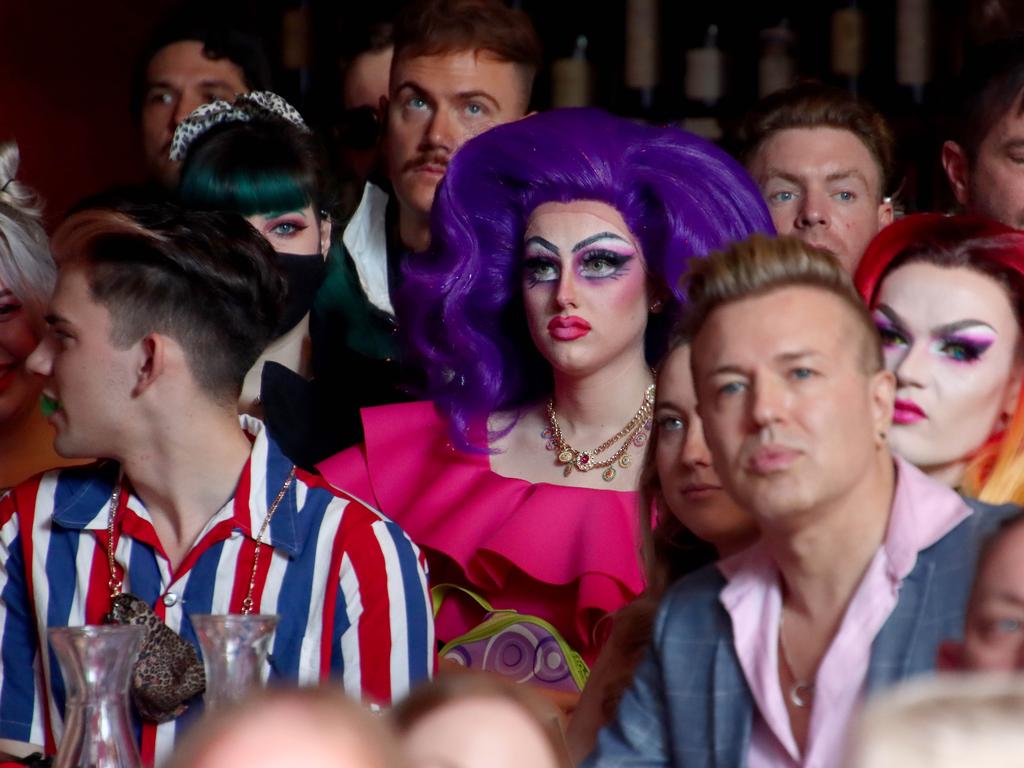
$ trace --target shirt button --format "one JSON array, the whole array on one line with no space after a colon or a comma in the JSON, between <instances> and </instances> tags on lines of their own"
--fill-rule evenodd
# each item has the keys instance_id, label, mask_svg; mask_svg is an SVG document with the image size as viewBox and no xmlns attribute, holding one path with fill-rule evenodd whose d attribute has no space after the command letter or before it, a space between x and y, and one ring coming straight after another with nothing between
<instances>
[{"instance_id":1,"label":"shirt button","mask_svg":"<svg viewBox=\"0 0 1024 768\"><path fill-rule=\"evenodd\" d=\"M177 594L172 592L168 592L162 598L164 605L168 607L172 607L177 604L179 599Z\"/></svg>"}]
</instances>

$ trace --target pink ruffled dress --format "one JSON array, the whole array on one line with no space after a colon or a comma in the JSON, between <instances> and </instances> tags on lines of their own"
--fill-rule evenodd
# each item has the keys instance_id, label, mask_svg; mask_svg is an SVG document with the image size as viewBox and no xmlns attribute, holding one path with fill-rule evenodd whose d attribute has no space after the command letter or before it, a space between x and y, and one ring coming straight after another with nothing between
<instances>
[{"instance_id":1,"label":"pink ruffled dress","mask_svg":"<svg viewBox=\"0 0 1024 768\"><path fill-rule=\"evenodd\" d=\"M375 507L400 525L428 555L432 584L455 583L482 594L497 608L510 608L548 620L589 664L593 662L610 627L605 619L635 598L644 587L639 557L638 492L582 489L505 477L491 471L488 455L467 453L452 447L444 420L429 401L373 407L361 411L367 441L326 460L317 467L329 482ZM469 600L448 599L436 622L436 637L443 643L471 629L483 619L481 609Z\"/></svg>"}]
</instances>

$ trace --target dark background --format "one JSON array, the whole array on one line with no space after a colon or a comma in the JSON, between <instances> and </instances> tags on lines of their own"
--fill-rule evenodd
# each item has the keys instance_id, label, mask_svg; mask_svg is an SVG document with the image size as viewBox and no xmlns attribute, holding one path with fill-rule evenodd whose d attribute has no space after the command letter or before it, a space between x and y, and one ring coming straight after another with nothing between
<instances>
[{"instance_id":1,"label":"dark background","mask_svg":"<svg viewBox=\"0 0 1024 768\"><path fill-rule=\"evenodd\" d=\"M0 3L0 139L17 138L22 150L22 177L44 194L51 226L79 198L114 183L137 181L141 174L138 140L127 102L132 69L151 29L167 11L180 4L171 0L90 0L86 2L11 0ZM932 0L933 80L920 104L894 82L896 0L861 0L867 21L866 68L856 88L890 117L897 130L908 179L902 194L909 209L945 207L950 201L938 164L938 148L944 135L944 101L967 48L977 40L1006 30L1020 3L985 0ZM728 94L715 110L727 130L755 99L759 31L786 18L797 35L796 52L799 75L838 82L829 71L830 19L835 8L848 4L821 0L781 0L754 5L736 0L684 1L662 0L660 29L661 79L648 120L677 121L693 109L682 95L685 49L701 45L709 23L719 26L719 46L728 55ZM385 18L403 3L396 0L312 0L304 5L311 18L310 67L302 74L280 66L282 17L296 2L208 0L206 7L232 13L260 30L277 70L278 89L315 123L328 125L338 109L341 63L370 23ZM623 86L625 0L522 0L516 4L532 17L543 40L547 62L570 53L578 34L589 37L589 57L595 69L595 104L620 114L638 114L638 98ZM538 77L533 106L544 109L550 101L550 78L547 66Z\"/></svg>"}]
</instances>

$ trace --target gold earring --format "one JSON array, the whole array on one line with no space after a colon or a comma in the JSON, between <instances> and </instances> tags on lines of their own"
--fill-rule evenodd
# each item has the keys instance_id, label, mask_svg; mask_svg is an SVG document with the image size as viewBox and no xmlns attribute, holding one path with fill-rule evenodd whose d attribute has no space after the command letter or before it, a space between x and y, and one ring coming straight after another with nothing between
<instances>
[{"instance_id":1,"label":"gold earring","mask_svg":"<svg viewBox=\"0 0 1024 768\"><path fill-rule=\"evenodd\" d=\"M649 313L657 313L661 310L663 305L661 300L660 299L653 301L649 308Z\"/></svg>"}]
</instances>

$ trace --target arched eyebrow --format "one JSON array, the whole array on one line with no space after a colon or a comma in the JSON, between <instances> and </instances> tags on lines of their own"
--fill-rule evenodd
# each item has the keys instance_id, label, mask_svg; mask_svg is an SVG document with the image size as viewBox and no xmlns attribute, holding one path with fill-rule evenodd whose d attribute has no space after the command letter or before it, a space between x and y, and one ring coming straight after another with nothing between
<instances>
[{"instance_id":1,"label":"arched eyebrow","mask_svg":"<svg viewBox=\"0 0 1024 768\"><path fill-rule=\"evenodd\" d=\"M584 248L600 240L611 239L628 244L630 243L624 238L614 233L605 231L591 236L579 242L573 247L572 252L575 253Z\"/></svg>"},{"instance_id":2,"label":"arched eyebrow","mask_svg":"<svg viewBox=\"0 0 1024 768\"><path fill-rule=\"evenodd\" d=\"M541 236L535 235L526 240L525 245L537 244L557 255L560 253L558 247Z\"/></svg>"},{"instance_id":3,"label":"arched eyebrow","mask_svg":"<svg viewBox=\"0 0 1024 768\"><path fill-rule=\"evenodd\" d=\"M986 322L978 319L968 318L937 326L929 331L933 336L938 336L956 333L966 328L980 326L990 329L993 333L997 333L996 329ZM886 304L879 304L875 309L900 328L906 328L906 323L897 312Z\"/></svg>"},{"instance_id":4,"label":"arched eyebrow","mask_svg":"<svg viewBox=\"0 0 1024 768\"><path fill-rule=\"evenodd\" d=\"M594 243L602 240L611 239L624 243L628 245L632 245L628 240L612 232L601 232L586 238L575 245L571 250L572 253L576 253L586 247ZM528 245L536 243L557 255L561 253L557 246L540 236L535 235L527 239L525 244Z\"/></svg>"}]
</instances>

